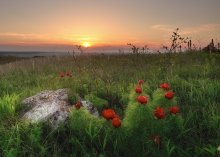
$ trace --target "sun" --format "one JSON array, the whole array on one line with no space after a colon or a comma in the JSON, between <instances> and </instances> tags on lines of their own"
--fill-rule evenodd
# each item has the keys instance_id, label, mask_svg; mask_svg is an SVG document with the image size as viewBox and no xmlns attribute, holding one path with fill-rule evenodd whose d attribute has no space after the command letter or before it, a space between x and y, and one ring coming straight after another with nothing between
<instances>
[{"instance_id":1,"label":"sun","mask_svg":"<svg viewBox=\"0 0 220 157\"><path fill-rule=\"evenodd\" d=\"M91 46L91 43L87 42L84 42L83 44L84 48L85 46L86 48Z\"/></svg>"}]
</instances>

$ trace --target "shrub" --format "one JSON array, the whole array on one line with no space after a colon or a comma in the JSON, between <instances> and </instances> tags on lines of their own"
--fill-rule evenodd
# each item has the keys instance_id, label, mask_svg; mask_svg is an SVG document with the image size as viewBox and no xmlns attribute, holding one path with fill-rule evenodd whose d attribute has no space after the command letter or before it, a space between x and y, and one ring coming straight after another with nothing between
<instances>
[{"instance_id":1,"label":"shrub","mask_svg":"<svg viewBox=\"0 0 220 157\"><path fill-rule=\"evenodd\" d=\"M124 126L129 139L129 143L133 143L132 151L130 152L134 152L134 155L139 153L142 154L147 153L152 154L150 153L155 151L152 149L157 149L157 147L152 147L152 143L156 143L156 145L160 146L158 141L162 139L163 140L175 140L180 132L183 121L180 114L169 114L169 108L177 104L174 97L173 99L168 99L165 97L167 90L159 88L153 93L153 97L148 99L150 100L146 104L142 105L138 104L137 96L139 96L132 87L131 92L129 98L129 103L127 108L125 112L125 117L123 121ZM149 97L145 92L141 93L147 97ZM167 141L162 142L163 145ZM155 140L152 140L152 136L153 138ZM160 151L165 151L164 149Z\"/></svg>"}]
</instances>

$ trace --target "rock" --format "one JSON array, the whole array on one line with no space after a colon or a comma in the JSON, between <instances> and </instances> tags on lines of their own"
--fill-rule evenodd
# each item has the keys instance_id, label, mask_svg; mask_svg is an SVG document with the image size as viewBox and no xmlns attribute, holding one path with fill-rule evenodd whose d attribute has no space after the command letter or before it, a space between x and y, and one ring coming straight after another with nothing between
<instances>
[{"instance_id":1,"label":"rock","mask_svg":"<svg viewBox=\"0 0 220 157\"><path fill-rule=\"evenodd\" d=\"M22 116L22 119L28 120L32 123L34 123L42 121L48 121L50 125L54 128L58 127L60 123L64 122L67 118L70 111L76 107L71 106L68 101L68 89L60 89L55 91L49 90L41 92L22 101L22 103L28 111ZM84 107L91 112L90 113L97 117L99 116L99 114L97 110L93 104L87 101L81 99L81 103L83 107Z\"/></svg>"},{"instance_id":2,"label":"rock","mask_svg":"<svg viewBox=\"0 0 220 157\"><path fill-rule=\"evenodd\" d=\"M99 116L98 110L97 109L91 102L87 101L81 101L82 106L86 108L86 109L90 111L90 113L97 117Z\"/></svg>"}]
</instances>

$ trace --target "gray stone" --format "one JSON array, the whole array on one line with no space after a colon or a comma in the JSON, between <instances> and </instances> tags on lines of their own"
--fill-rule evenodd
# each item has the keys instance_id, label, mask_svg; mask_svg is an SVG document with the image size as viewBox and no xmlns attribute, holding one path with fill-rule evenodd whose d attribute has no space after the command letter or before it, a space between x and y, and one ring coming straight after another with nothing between
<instances>
[{"instance_id":1,"label":"gray stone","mask_svg":"<svg viewBox=\"0 0 220 157\"><path fill-rule=\"evenodd\" d=\"M90 113L97 117L99 116L98 110L97 109L92 103L88 101L83 101L82 99L81 103L83 107L85 107L89 112L90 110Z\"/></svg>"},{"instance_id":2,"label":"gray stone","mask_svg":"<svg viewBox=\"0 0 220 157\"><path fill-rule=\"evenodd\" d=\"M68 89L60 89L55 91L49 90L41 92L22 101L22 105L29 110L22 116L22 118L31 122L32 123L34 123L42 121L48 121L50 125L54 128L58 127L60 123L64 122L67 118L70 111L75 108L68 103ZM99 114L96 107L91 103L87 101L81 100L81 102L82 106L86 108L93 115L97 117L99 116Z\"/></svg>"}]
</instances>

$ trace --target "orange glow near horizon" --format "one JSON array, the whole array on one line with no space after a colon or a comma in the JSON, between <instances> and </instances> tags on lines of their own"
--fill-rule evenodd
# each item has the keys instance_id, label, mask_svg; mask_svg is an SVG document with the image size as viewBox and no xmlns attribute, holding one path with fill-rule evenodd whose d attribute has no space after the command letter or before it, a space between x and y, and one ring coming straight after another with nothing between
<instances>
[{"instance_id":1,"label":"orange glow near horizon","mask_svg":"<svg viewBox=\"0 0 220 157\"><path fill-rule=\"evenodd\" d=\"M54 51L52 50L68 51L72 46L77 45L81 45L85 48L88 48L87 51L94 51L98 50L103 51L110 50L108 51L130 48L126 43L131 43L139 47L146 45L151 49L160 49L162 44L169 45L169 38L171 33L174 28L169 28L169 26L163 25L158 25L148 29L151 31L141 31L141 33L136 35L131 33L123 33L111 31L98 30L90 25L88 28L90 30L83 31L87 29L72 29L62 29L56 32L38 33L0 33L0 50L22 50L29 47L30 50L38 50L38 46L40 50L47 50ZM210 39L213 35L215 29L218 31L220 27L217 27L220 25L216 25L208 25L200 26L195 29L199 32L193 32L196 34L200 34L200 39L203 39L200 46L206 46ZM190 36L194 29L190 27L191 28L186 28L180 33L184 36ZM209 29L214 30L210 33ZM17 47L18 48L12 48Z\"/></svg>"},{"instance_id":2,"label":"orange glow near horizon","mask_svg":"<svg viewBox=\"0 0 220 157\"><path fill-rule=\"evenodd\" d=\"M84 42L82 45L87 48L87 47L91 47L91 43L89 42Z\"/></svg>"}]
</instances>

